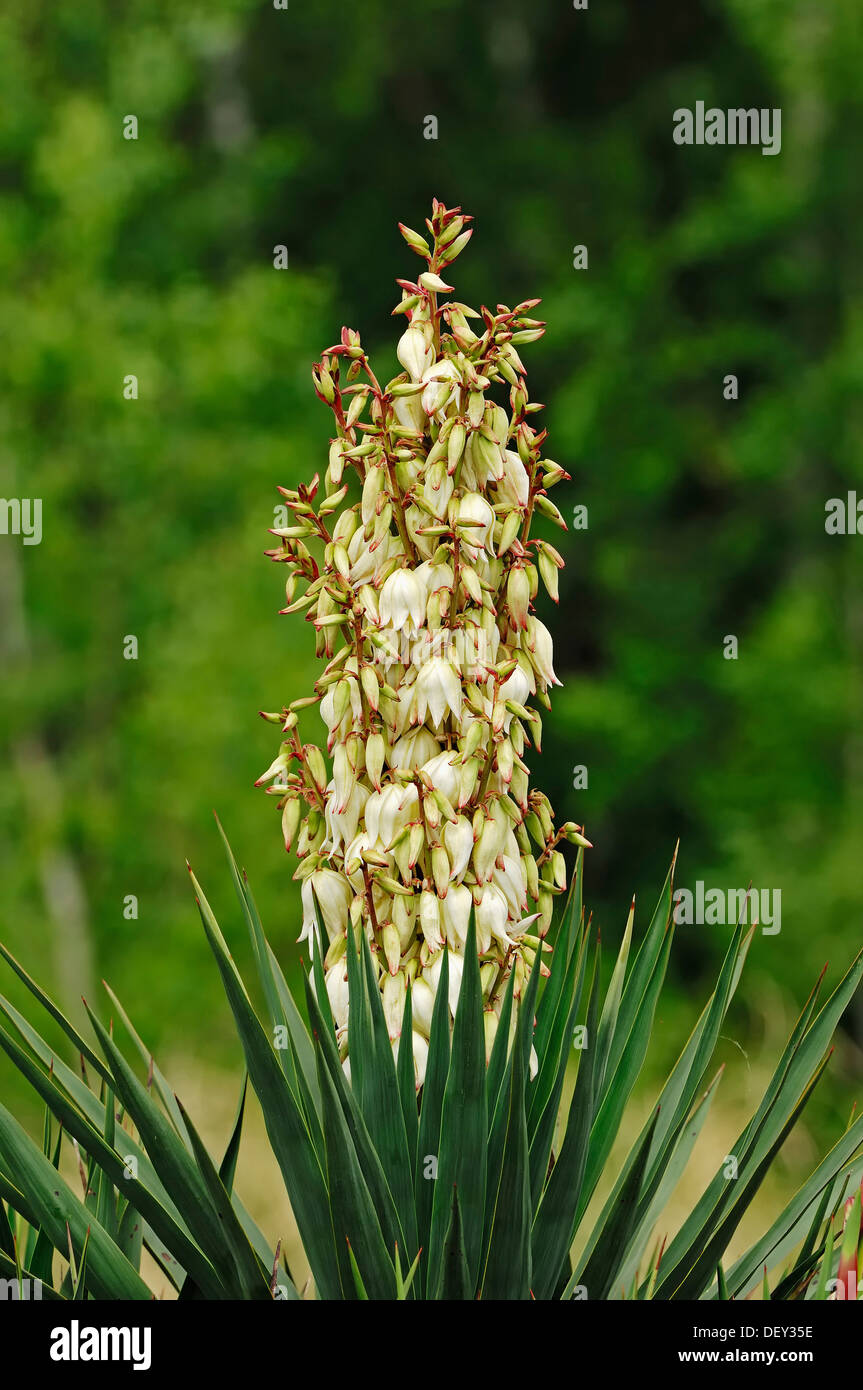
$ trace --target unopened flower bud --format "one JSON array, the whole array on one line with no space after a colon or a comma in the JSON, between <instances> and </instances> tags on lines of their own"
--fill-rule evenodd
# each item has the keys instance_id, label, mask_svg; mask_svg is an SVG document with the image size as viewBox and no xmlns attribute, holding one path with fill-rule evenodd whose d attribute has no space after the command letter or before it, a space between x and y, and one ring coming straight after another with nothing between
<instances>
[{"instance_id":1,"label":"unopened flower bud","mask_svg":"<svg viewBox=\"0 0 863 1390\"><path fill-rule=\"evenodd\" d=\"M336 686L333 704L334 721L336 725L340 725L350 706L350 685L346 679L341 679Z\"/></svg>"},{"instance_id":2,"label":"unopened flower bud","mask_svg":"<svg viewBox=\"0 0 863 1390\"><path fill-rule=\"evenodd\" d=\"M437 845L431 850L432 870L434 881L438 896L442 899L446 897L449 888L450 878L450 862L445 848L441 845Z\"/></svg>"},{"instance_id":3,"label":"unopened flower bud","mask_svg":"<svg viewBox=\"0 0 863 1390\"><path fill-rule=\"evenodd\" d=\"M548 498L539 493L536 498L536 505L537 509L540 513L553 521L563 530L568 530L567 526L557 506Z\"/></svg>"},{"instance_id":4,"label":"unopened flower bud","mask_svg":"<svg viewBox=\"0 0 863 1390\"><path fill-rule=\"evenodd\" d=\"M361 512L363 523L367 526L371 523L377 512L377 502L382 492L384 481L384 476L382 468L372 467L367 470L363 484Z\"/></svg>"},{"instance_id":5,"label":"unopened flower bud","mask_svg":"<svg viewBox=\"0 0 863 1390\"><path fill-rule=\"evenodd\" d=\"M462 457L465 445L466 433L464 425L457 422L450 431L447 441L447 472L452 474L455 470Z\"/></svg>"},{"instance_id":6,"label":"unopened flower bud","mask_svg":"<svg viewBox=\"0 0 863 1390\"><path fill-rule=\"evenodd\" d=\"M391 974L395 975L399 967L401 955L401 944L398 930L393 923L387 923L381 930L381 939L388 968Z\"/></svg>"},{"instance_id":7,"label":"unopened flower bud","mask_svg":"<svg viewBox=\"0 0 863 1390\"><path fill-rule=\"evenodd\" d=\"M584 835L582 829L572 822L566 822L561 828L563 834L569 843L577 845L586 848L593 848L592 844Z\"/></svg>"},{"instance_id":8,"label":"unopened flower bud","mask_svg":"<svg viewBox=\"0 0 863 1390\"><path fill-rule=\"evenodd\" d=\"M514 759L514 752L511 743L505 739L498 745L497 754L497 768L504 783L508 785L512 778Z\"/></svg>"},{"instance_id":9,"label":"unopened flower bud","mask_svg":"<svg viewBox=\"0 0 863 1390\"><path fill-rule=\"evenodd\" d=\"M434 952L440 949L442 942L440 926L440 901L436 893L425 890L420 894L419 920L423 936L430 950Z\"/></svg>"},{"instance_id":10,"label":"unopened flower bud","mask_svg":"<svg viewBox=\"0 0 863 1390\"><path fill-rule=\"evenodd\" d=\"M545 552L540 552L537 561L540 575L550 596L555 603L559 602L558 569Z\"/></svg>"},{"instance_id":11,"label":"unopened flower bud","mask_svg":"<svg viewBox=\"0 0 863 1390\"><path fill-rule=\"evenodd\" d=\"M477 781L479 770L479 761L473 756L465 762L459 773L459 788L458 803L459 809L463 809L471 800Z\"/></svg>"},{"instance_id":12,"label":"unopened flower bud","mask_svg":"<svg viewBox=\"0 0 863 1390\"><path fill-rule=\"evenodd\" d=\"M547 889L541 889L538 895L538 903L543 935L547 932L551 924L553 915L554 903L553 895Z\"/></svg>"},{"instance_id":13,"label":"unopened flower bud","mask_svg":"<svg viewBox=\"0 0 863 1390\"><path fill-rule=\"evenodd\" d=\"M347 937L346 933L337 933L331 942L325 956L324 965L326 971L331 970L345 955L347 947Z\"/></svg>"},{"instance_id":14,"label":"unopened flower bud","mask_svg":"<svg viewBox=\"0 0 863 1390\"><path fill-rule=\"evenodd\" d=\"M522 864L525 875L527 890L529 897L536 901L539 891L539 875L536 861L533 855L525 852L522 856Z\"/></svg>"},{"instance_id":15,"label":"unopened flower bud","mask_svg":"<svg viewBox=\"0 0 863 1390\"><path fill-rule=\"evenodd\" d=\"M520 566L511 566L507 582L507 604L511 620L517 629L523 630L527 629L530 598L530 585L528 576L524 568Z\"/></svg>"},{"instance_id":16,"label":"unopened flower bud","mask_svg":"<svg viewBox=\"0 0 863 1390\"><path fill-rule=\"evenodd\" d=\"M399 229L402 235L409 247L420 255L430 259L432 254L431 248L422 236L402 223L398 223Z\"/></svg>"},{"instance_id":17,"label":"unopened flower bud","mask_svg":"<svg viewBox=\"0 0 863 1390\"><path fill-rule=\"evenodd\" d=\"M385 756L385 742L383 737L379 732L369 735L366 745L366 770L373 786L379 791L381 786L380 780Z\"/></svg>"},{"instance_id":18,"label":"unopened flower bud","mask_svg":"<svg viewBox=\"0 0 863 1390\"><path fill-rule=\"evenodd\" d=\"M500 558L509 550L519 533L522 523L522 519L520 513L516 511L510 511L505 515L497 548L497 554Z\"/></svg>"},{"instance_id":19,"label":"unopened flower bud","mask_svg":"<svg viewBox=\"0 0 863 1390\"><path fill-rule=\"evenodd\" d=\"M442 293L452 293L454 287L447 285L437 274L430 272L422 272L418 279L418 283L424 288L433 292Z\"/></svg>"},{"instance_id":20,"label":"unopened flower bud","mask_svg":"<svg viewBox=\"0 0 863 1390\"><path fill-rule=\"evenodd\" d=\"M409 853L408 860L409 866L412 870L418 861L420 855L425 847L426 840L424 827L419 822L410 827L409 840Z\"/></svg>"},{"instance_id":21,"label":"unopened flower bud","mask_svg":"<svg viewBox=\"0 0 863 1390\"><path fill-rule=\"evenodd\" d=\"M363 692L370 708L377 713L379 707L380 687L376 670L370 665L364 665L361 672L361 683Z\"/></svg>"},{"instance_id":22,"label":"unopened flower bud","mask_svg":"<svg viewBox=\"0 0 863 1390\"><path fill-rule=\"evenodd\" d=\"M301 811L301 803L298 797L292 797L287 800L283 809L281 827L286 851L289 851L296 835L299 824Z\"/></svg>"},{"instance_id":23,"label":"unopened flower bud","mask_svg":"<svg viewBox=\"0 0 863 1390\"><path fill-rule=\"evenodd\" d=\"M371 553L378 549L389 534L392 521L393 512L392 503L387 503L378 517L374 527L372 539L369 549Z\"/></svg>"}]
</instances>

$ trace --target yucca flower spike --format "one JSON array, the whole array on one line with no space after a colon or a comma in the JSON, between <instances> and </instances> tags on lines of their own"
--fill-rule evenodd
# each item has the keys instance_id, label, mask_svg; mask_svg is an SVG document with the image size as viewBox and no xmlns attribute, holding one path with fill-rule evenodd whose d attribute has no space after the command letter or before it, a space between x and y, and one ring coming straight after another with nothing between
<instances>
[{"instance_id":1,"label":"yucca flower spike","mask_svg":"<svg viewBox=\"0 0 863 1390\"><path fill-rule=\"evenodd\" d=\"M415 282L405 280L395 314L407 321L395 349L404 371L381 387L356 332L347 328L314 368L314 388L333 413L334 429L318 507L319 481L286 496L296 519L270 557L289 566L289 607L306 607L326 667L316 686L332 772L315 745L287 744L261 780L292 772L280 801L286 847L297 849L304 908L302 940L312 949L316 903L324 936L325 976L343 1058L350 1055L350 1013L344 943L348 931L365 932L378 976L393 1049L398 1054L405 988L414 989L412 1050L417 1089L424 1081L430 1020L444 951L449 955L450 1005L455 1015L471 908L475 913L489 1051L511 972L517 1001L540 953L525 944L525 933L536 921L544 938L566 875L551 807L530 785L525 746L538 747L542 724L529 702L556 684L551 635L534 611L541 584L557 602L558 552L531 537L532 518L564 471L542 456L546 433L537 428L518 347L540 337L545 326L528 317L538 301L477 311L447 298L455 292L440 274L466 245L461 210L434 204L429 241L402 227L404 238L428 265ZM304 598L293 598L302 580L308 581ZM508 411L492 397L508 395ZM317 541L322 564L310 554Z\"/></svg>"}]
</instances>

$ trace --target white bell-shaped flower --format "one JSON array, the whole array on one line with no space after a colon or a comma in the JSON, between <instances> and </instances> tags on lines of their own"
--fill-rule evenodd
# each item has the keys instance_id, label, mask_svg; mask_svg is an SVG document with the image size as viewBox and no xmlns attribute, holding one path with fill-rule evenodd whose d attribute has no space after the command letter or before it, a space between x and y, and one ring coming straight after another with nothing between
<instances>
[{"instance_id":1,"label":"white bell-shaped flower","mask_svg":"<svg viewBox=\"0 0 863 1390\"><path fill-rule=\"evenodd\" d=\"M527 621L527 627L525 635L528 649L531 654L533 666L546 685L561 685L562 683L557 677L553 668L553 642L548 629L532 614Z\"/></svg>"},{"instance_id":2,"label":"white bell-shaped flower","mask_svg":"<svg viewBox=\"0 0 863 1390\"><path fill-rule=\"evenodd\" d=\"M457 754L445 750L429 760L422 765L421 770L430 780L433 786L440 790L453 805L457 799L459 779L459 770L456 764Z\"/></svg>"},{"instance_id":3,"label":"white bell-shaped flower","mask_svg":"<svg viewBox=\"0 0 863 1390\"><path fill-rule=\"evenodd\" d=\"M309 941L310 956L314 953L316 905L316 899L322 924L322 930L329 939L346 930L349 910L353 895L350 885L342 874L328 869L320 869L302 883L301 895L303 910L303 926L298 942Z\"/></svg>"},{"instance_id":4,"label":"white bell-shaped flower","mask_svg":"<svg viewBox=\"0 0 863 1390\"><path fill-rule=\"evenodd\" d=\"M415 690L417 717L422 722L430 713L433 724L438 725L450 710L456 718L460 717L463 696L461 682L457 673L451 662L446 657L433 657L422 665L418 673Z\"/></svg>"},{"instance_id":5,"label":"white bell-shaped flower","mask_svg":"<svg viewBox=\"0 0 863 1390\"><path fill-rule=\"evenodd\" d=\"M427 727L423 726L406 733L396 741L386 759L393 770L413 770L424 766L437 752L439 744Z\"/></svg>"},{"instance_id":6,"label":"white bell-shaped flower","mask_svg":"<svg viewBox=\"0 0 863 1390\"><path fill-rule=\"evenodd\" d=\"M409 326L403 334L397 346L397 356L400 363L409 373L413 381L419 382L434 359L433 350L421 328Z\"/></svg>"},{"instance_id":7,"label":"white bell-shaped flower","mask_svg":"<svg viewBox=\"0 0 863 1390\"><path fill-rule=\"evenodd\" d=\"M326 972L325 981L327 992L334 1021L338 1030L348 1025L348 992L347 969L344 959L341 959Z\"/></svg>"},{"instance_id":8,"label":"white bell-shaped flower","mask_svg":"<svg viewBox=\"0 0 863 1390\"><path fill-rule=\"evenodd\" d=\"M468 929L472 902L471 890L463 884L454 884L449 887L445 897L441 899L440 913L448 944L455 950L464 951Z\"/></svg>"},{"instance_id":9,"label":"white bell-shaped flower","mask_svg":"<svg viewBox=\"0 0 863 1390\"><path fill-rule=\"evenodd\" d=\"M477 492L465 494L460 500L458 508L458 519L465 548L474 561L488 545L494 521L494 512L486 498Z\"/></svg>"},{"instance_id":10,"label":"white bell-shaped flower","mask_svg":"<svg viewBox=\"0 0 863 1390\"><path fill-rule=\"evenodd\" d=\"M423 623L425 614L425 600L422 585L413 569L402 568L393 572L383 584L380 595L379 606L382 625L402 629L409 620L414 629L418 629Z\"/></svg>"},{"instance_id":11,"label":"white bell-shaped flower","mask_svg":"<svg viewBox=\"0 0 863 1390\"><path fill-rule=\"evenodd\" d=\"M454 881L460 881L470 861L474 841L471 823L463 816L458 816L455 822L447 821L443 831L443 841L450 859L452 877Z\"/></svg>"}]
</instances>

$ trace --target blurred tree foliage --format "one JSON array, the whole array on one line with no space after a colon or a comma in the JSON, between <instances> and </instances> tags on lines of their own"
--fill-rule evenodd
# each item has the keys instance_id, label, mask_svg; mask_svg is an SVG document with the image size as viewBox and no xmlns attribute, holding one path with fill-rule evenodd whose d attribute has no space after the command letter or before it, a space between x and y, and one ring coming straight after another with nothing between
<instances>
[{"instance_id":1,"label":"blurred tree foliage","mask_svg":"<svg viewBox=\"0 0 863 1390\"><path fill-rule=\"evenodd\" d=\"M315 671L308 628L280 617L281 575L262 559L278 485L310 476L325 458L328 424L312 393L309 366L346 321L394 368L393 279L416 268L394 224L420 225L433 194L476 215L476 237L458 266L458 295L475 305L542 295L549 334L525 355L534 394L547 402L551 452L572 474L568 504L588 507L589 529L551 538L568 556L559 612L548 615L564 680L534 772L561 814L583 820L593 841L588 898L614 936L634 888L652 898L680 835L680 883L782 890L782 932L755 943L742 1032L757 1044L772 1003L804 995L827 956L837 967L860 942L863 825L862 539L824 534L824 502L854 487L860 470L863 323L859 285L862 12L856 0L603 1L577 12L563 0L410 0L348 7L324 0L279 11L269 3L7 0L0 22L5 97L0 114L0 465L3 495L42 497L44 537L38 548L0 537L2 719L11 769L0 785L3 939L67 1000L104 973L153 1045L223 1055L230 1033L182 867L187 853L223 911L231 900L209 809L216 806L256 888L263 916L290 961L300 908L272 805L250 785L273 755L273 732L254 715L308 691ZM672 110L706 104L782 108L782 152L674 145ZM682 927L674 963L681 985L703 987L728 932ZM573 791L572 767L587 765L589 788ZM273 269L274 245L288 246L290 269ZM726 374L739 377L739 400L722 398ZM739 638L738 660L723 659L725 635ZM139 119L138 141L122 138L127 114ZM589 269L573 269L576 244L588 247ZM138 376L139 399L123 399L126 375ZM423 138L426 115L438 117L438 139ZM123 659L128 635L138 638L138 660ZM189 1043L189 1018L207 1020Z\"/></svg>"}]
</instances>

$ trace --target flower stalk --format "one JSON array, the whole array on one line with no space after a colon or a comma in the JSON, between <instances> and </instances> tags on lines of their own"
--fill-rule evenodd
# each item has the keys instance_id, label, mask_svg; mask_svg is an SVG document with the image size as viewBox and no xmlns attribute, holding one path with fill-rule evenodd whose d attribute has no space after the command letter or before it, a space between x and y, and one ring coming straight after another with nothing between
<instances>
[{"instance_id":1,"label":"flower stalk","mask_svg":"<svg viewBox=\"0 0 863 1390\"><path fill-rule=\"evenodd\" d=\"M581 828L569 822L556 830L550 802L530 784L526 747L540 748L542 725L532 699L550 709L549 690L556 683L551 635L534 611L541 585L556 604L562 556L546 541L530 537L536 512L567 528L547 493L568 474L542 454L547 434L532 423L541 405L530 400L519 348L540 338L546 325L530 316L539 300L477 311L458 301L443 276L471 239L470 218L434 200L427 238L401 225L403 238L426 264L415 280L398 280L402 298L393 311L405 324L396 349L402 371L382 387L355 330L346 328L313 369L314 390L333 413L334 427L325 474L294 490L280 489L294 522L273 530L279 544L266 554L288 567L285 613L304 612L316 631L316 654L326 662L313 695L264 718L281 724L287 738L260 781L278 800L286 849L296 848L304 911L302 940L314 951L316 907L324 935L326 985L342 1056L349 1070L349 1005L345 951L348 930L364 932L371 948L393 1048L399 1050L406 989L412 989L412 1046L417 1088L423 1084L431 1019L444 952L449 952L449 1007L456 1012L471 910L475 916L489 1051L511 971L517 1001L533 968L548 973L542 958L555 897L567 888L562 841L589 846ZM316 702L327 730L326 753L298 736L298 712Z\"/></svg>"}]
</instances>

